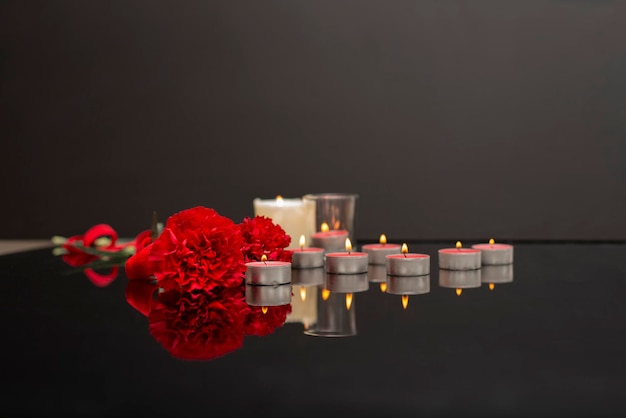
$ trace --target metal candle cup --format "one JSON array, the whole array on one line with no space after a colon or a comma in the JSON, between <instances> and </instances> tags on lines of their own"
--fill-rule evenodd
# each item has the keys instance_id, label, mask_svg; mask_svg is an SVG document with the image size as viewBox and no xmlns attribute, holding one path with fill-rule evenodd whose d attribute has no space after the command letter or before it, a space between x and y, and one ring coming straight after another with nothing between
<instances>
[{"instance_id":1,"label":"metal candle cup","mask_svg":"<svg viewBox=\"0 0 626 418\"><path fill-rule=\"evenodd\" d=\"M245 264L247 268L246 273L246 283L254 285L278 285L291 283L291 263L278 261L260 261L258 262L249 262Z\"/></svg>"},{"instance_id":2,"label":"metal candle cup","mask_svg":"<svg viewBox=\"0 0 626 418\"><path fill-rule=\"evenodd\" d=\"M245 298L248 305L255 306L280 306L289 304L291 302L292 290L292 286L289 284L285 284L273 286L262 286L246 284L245 287Z\"/></svg>"},{"instance_id":3,"label":"metal candle cup","mask_svg":"<svg viewBox=\"0 0 626 418\"><path fill-rule=\"evenodd\" d=\"M481 261L482 265L500 265L513 263L513 245L494 243L495 244L487 243L483 244L478 244L472 245L472 249L477 249L481 251Z\"/></svg>"},{"instance_id":4,"label":"metal candle cup","mask_svg":"<svg viewBox=\"0 0 626 418\"><path fill-rule=\"evenodd\" d=\"M326 269L327 273L340 274L351 274L366 273L368 270L368 254L361 252L335 252L335 253L326 253Z\"/></svg>"},{"instance_id":5,"label":"metal candle cup","mask_svg":"<svg viewBox=\"0 0 626 418\"><path fill-rule=\"evenodd\" d=\"M354 293L366 291L369 289L369 283L367 273L353 274L336 274L328 273L325 278L324 287L331 292L340 293Z\"/></svg>"},{"instance_id":6,"label":"metal candle cup","mask_svg":"<svg viewBox=\"0 0 626 418\"><path fill-rule=\"evenodd\" d=\"M430 275L415 276L388 276L386 281L387 285L387 293L401 295L413 295L429 293L430 291Z\"/></svg>"},{"instance_id":7,"label":"metal candle cup","mask_svg":"<svg viewBox=\"0 0 626 418\"><path fill-rule=\"evenodd\" d=\"M387 267L387 274L395 276L416 276L430 274L430 256L426 254L408 253L403 254L386 255Z\"/></svg>"},{"instance_id":8,"label":"metal candle cup","mask_svg":"<svg viewBox=\"0 0 626 418\"><path fill-rule=\"evenodd\" d=\"M340 251L344 249L345 241L349 236L348 231L344 230L331 230L329 231L312 233L311 238L312 246L322 248L327 252L336 251Z\"/></svg>"},{"instance_id":9,"label":"metal candle cup","mask_svg":"<svg viewBox=\"0 0 626 418\"><path fill-rule=\"evenodd\" d=\"M438 250L439 262L439 266L441 269L456 270L468 270L479 269L481 266L481 251L476 249L458 248L447 248Z\"/></svg>"},{"instance_id":10,"label":"metal candle cup","mask_svg":"<svg viewBox=\"0 0 626 418\"><path fill-rule=\"evenodd\" d=\"M401 246L398 244L387 243L387 244L379 244L366 244L361 247L361 251L367 253L369 257L368 264L382 265L386 265L386 255L399 254L401 253Z\"/></svg>"},{"instance_id":11,"label":"metal candle cup","mask_svg":"<svg viewBox=\"0 0 626 418\"><path fill-rule=\"evenodd\" d=\"M292 253L292 261L291 261L293 269L304 269L315 268L324 266L324 248L310 247L308 248L304 248L294 249Z\"/></svg>"}]
</instances>

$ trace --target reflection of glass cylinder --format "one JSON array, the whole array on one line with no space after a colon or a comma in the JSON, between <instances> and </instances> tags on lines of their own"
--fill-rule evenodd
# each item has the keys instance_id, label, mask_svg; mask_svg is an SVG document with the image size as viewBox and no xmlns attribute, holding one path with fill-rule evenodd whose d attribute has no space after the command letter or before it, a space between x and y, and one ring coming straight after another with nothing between
<instances>
[{"instance_id":1,"label":"reflection of glass cylinder","mask_svg":"<svg viewBox=\"0 0 626 418\"><path fill-rule=\"evenodd\" d=\"M355 305L354 298L350 307L346 307L346 293L341 293L331 292L326 300L322 297L322 292L317 292L316 305L317 303L317 320L309 326L310 327L303 332L307 335L323 337L342 337L353 336L357 334L356 326Z\"/></svg>"},{"instance_id":2,"label":"reflection of glass cylinder","mask_svg":"<svg viewBox=\"0 0 626 418\"><path fill-rule=\"evenodd\" d=\"M262 286L245 284L245 296L247 304L254 306L279 306L288 304L291 302L292 288L291 284L287 284L271 286Z\"/></svg>"},{"instance_id":3,"label":"reflection of glass cylinder","mask_svg":"<svg viewBox=\"0 0 626 418\"><path fill-rule=\"evenodd\" d=\"M481 280L484 283L506 283L513 282L513 264L508 264L504 265L487 265L482 267Z\"/></svg>"},{"instance_id":4,"label":"reflection of glass cylinder","mask_svg":"<svg viewBox=\"0 0 626 418\"><path fill-rule=\"evenodd\" d=\"M318 232L323 222L329 225L330 230L344 230L348 231L349 237L354 243L355 229L355 208L358 194L332 193L322 193L320 194L308 194L302 197L304 202L314 202L315 206L315 227Z\"/></svg>"},{"instance_id":5,"label":"reflection of glass cylinder","mask_svg":"<svg viewBox=\"0 0 626 418\"><path fill-rule=\"evenodd\" d=\"M309 286L293 285L293 296L291 302L292 310L287 316L286 322L293 323L302 323L305 328L317 321L317 298L320 291L318 286Z\"/></svg>"},{"instance_id":6,"label":"reflection of glass cylinder","mask_svg":"<svg viewBox=\"0 0 626 418\"><path fill-rule=\"evenodd\" d=\"M471 270L453 270L439 269L439 284L441 287L462 289L465 288L476 288L481 286L481 269Z\"/></svg>"},{"instance_id":7,"label":"reflection of glass cylinder","mask_svg":"<svg viewBox=\"0 0 626 418\"><path fill-rule=\"evenodd\" d=\"M430 275L423 275L419 276L387 276L387 293L399 295L416 295L428 293L430 292Z\"/></svg>"}]
</instances>

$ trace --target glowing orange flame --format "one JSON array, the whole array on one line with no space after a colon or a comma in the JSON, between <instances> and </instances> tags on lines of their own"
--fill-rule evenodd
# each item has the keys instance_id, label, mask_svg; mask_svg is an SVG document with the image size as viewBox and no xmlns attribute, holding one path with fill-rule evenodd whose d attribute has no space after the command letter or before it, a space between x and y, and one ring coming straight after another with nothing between
<instances>
[{"instance_id":1,"label":"glowing orange flame","mask_svg":"<svg viewBox=\"0 0 626 418\"><path fill-rule=\"evenodd\" d=\"M303 285L300 289L300 297L303 302L306 300L306 289Z\"/></svg>"},{"instance_id":2,"label":"glowing orange flame","mask_svg":"<svg viewBox=\"0 0 626 418\"><path fill-rule=\"evenodd\" d=\"M349 238L346 238L345 244L345 248L347 252L353 251L352 250L352 246L351 242Z\"/></svg>"},{"instance_id":3,"label":"glowing orange flame","mask_svg":"<svg viewBox=\"0 0 626 418\"><path fill-rule=\"evenodd\" d=\"M328 300L328 299L330 295L330 291L327 289L323 289L322 292L322 298L324 301Z\"/></svg>"},{"instance_id":4,"label":"glowing orange flame","mask_svg":"<svg viewBox=\"0 0 626 418\"><path fill-rule=\"evenodd\" d=\"M462 244L461 241L457 241L456 243L456 247L457 249L461 249L462 248Z\"/></svg>"},{"instance_id":5,"label":"glowing orange flame","mask_svg":"<svg viewBox=\"0 0 626 418\"><path fill-rule=\"evenodd\" d=\"M266 262L267 261L267 257L264 253L261 258L262 263L263 262Z\"/></svg>"},{"instance_id":6,"label":"glowing orange flame","mask_svg":"<svg viewBox=\"0 0 626 418\"><path fill-rule=\"evenodd\" d=\"M335 230L339 230L341 225L339 221L335 221L333 225L333 229Z\"/></svg>"},{"instance_id":7,"label":"glowing orange flame","mask_svg":"<svg viewBox=\"0 0 626 418\"><path fill-rule=\"evenodd\" d=\"M328 232L329 230L329 225L325 222L324 221L321 225L321 232Z\"/></svg>"},{"instance_id":8,"label":"glowing orange flame","mask_svg":"<svg viewBox=\"0 0 626 418\"><path fill-rule=\"evenodd\" d=\"M403 309L406 309L408 305L409 300L409 296L407 295L403 295L401 296Z\"/></svg>"},{"instance_id":9,"label":"glowing orange flame","mask_svg":"<svg viewBox=\"0 0 626 418\"><path fill-rule=\"evenodd\" d=\"M387 244L387 238L385 234L381 234L379 238L379 243L383 245Z\"/></svg>"},{"instance_id":10,"label":"glowing orange flame","mask_svg":"<svg viewBox=\"0 0 626 418\"><path fill-rule=\"evenodd\" d=\"M457 288L456 291L457 296L461 296L462 292L462 289L461 288Z\"/></svg>"},{"instance_id":11,"label":"glowing orange flame","mask_svg":"<svg viewBox=\"0 0 626 418\"><path fill-rule=\"evenodd\" d=\"M492 237L489 241L489 244L492 245L496 242L495 241Z\"/></svg>"},{"instance_id":12,"label":"glowing orange flame","mask_svg":"<svg viewBox=\"0 0 626 418\"><path fill-rule=\"evenodd\" d=\"M379 287L380 287L381 292L384 293L387 291L387 283L380 283Z\"/></svg>"},{"instance_id":13,"label":"glowing orange flame","mask_svg":"<svg viewBox=\"0 0 626 418\"><path fill-rule=\"evenodd\" d=\"M301 249L303 249L305 245L306 241L305 236L303 235L301 235L299 239L299 245Z\"/></svg>"},{"instance_id":14,"label":"glowing orange flame","mask_svg":"<svg viewBox=\"0 0 626 418\"><path fill-rule=\"evenodd\" d=\"M408 247L406 243L403 243L401 249L402 254L407 254L408 252Z\"/></svg>"},{"instance_id":15,"label":"glowing orange flame","mask_svg":"<svg viewBox=\"0 0 626 418\"><path fill-rule=\"evenodd\" d=\"M495 286L495 284L493 283L489 283L488 287L489 287L490 290L494 290Z\"/></svg>"},{"instance_id":16,"label":"glowing orange flame","mask_svg":"<svg viewBox=\"0 0 626 418\"><path fill-rule=\"evenodd\" d=\"M346 307L347 310L350 310L352 303L353 298L353 294L351 293L347 293L345 297Z\"/></svg>"},{"instance_id":17,"label":"glowing orange flame","mask_svg":"<svg viewBox=\"0 0 626 418\"><path fill-rule=\"evenodd\" d=\"M268 311L268 307L266 306L262 306L261 310L263 314L266 314Z\"/></svg>"},{"instance_id":18,"label":"glowing orange flame","mask_svg":"<svg viewBox=\"0 0 626 418\"><path fill-rule=\"evenodd\" d=\"M280 204L284 203L283 202L283 197L281 195L277 195L276 198L276 202Z\"/></svg>"}]
</instances>

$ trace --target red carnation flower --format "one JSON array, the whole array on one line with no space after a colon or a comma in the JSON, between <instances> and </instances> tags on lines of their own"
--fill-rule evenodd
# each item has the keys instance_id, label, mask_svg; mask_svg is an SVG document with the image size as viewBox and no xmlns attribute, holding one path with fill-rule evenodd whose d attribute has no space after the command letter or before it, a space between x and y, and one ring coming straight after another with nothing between
<instances>
[{"instance_id":1,"label":"red carnation flower","mask_svg":"<svg viewBox=\"0 0 626 418\"><path fill-rule=\"evenodd\" d=\"M148 264L141 274L153 273L159 283L159 287L169 290L181 290L187 292L198 290L210 291L216 286L230 286L230 282L240 284L245 268L241 247L243 243L239 227L230 219L220 215L215 210L205 207L196 207L179 212L169 217L160 236L136 255ZM144 254L149 248L149 255Z\"/></svg>"},{"instance_id":2,"label":"red carnation flower","mask_svg":"<svg viewBox=\"0 0 626 418\"><path fill-rule=\"evenodd\" d=\"M280 225L274 224L271 219L263 216L256 216L253 218L246 217L240 225L241 232L243 239L242 251L244 256L245 262L256 261L260 261L264 254L270 260L291 262L292 255L292 251L284 249L291 243L291 238L283 229Z\"/></svg>"},{"instance_id":3,"label":"red carnation flower","mask_svg":"<svg viewBox=\"0 0 626 418\"><path fill-rule=\"evenodd\" d=\"M273 333L275 329L281 326L285 323L287 316L292 310L291 304L266 307L267 311L264 314L261 307L255 306L251 306L246 320L245 329L247 335L263 336Z\"/></svg>"},{"instance_id":4,"label":"red carnation flower","mask_svg":"<svg viewBox=\"0 0 626 418\"><path fill-rule=\"evenodd\" d=\"M149 314L150 331L153 337L173 356L187 360L209 360L224 355L241 347L244 339L244 323L248 309L241 286L214 288L214 292L197 291L180 293L176 291L165 292L159 296L159 300L152 308Z\"/></svg>"}]
</instances>

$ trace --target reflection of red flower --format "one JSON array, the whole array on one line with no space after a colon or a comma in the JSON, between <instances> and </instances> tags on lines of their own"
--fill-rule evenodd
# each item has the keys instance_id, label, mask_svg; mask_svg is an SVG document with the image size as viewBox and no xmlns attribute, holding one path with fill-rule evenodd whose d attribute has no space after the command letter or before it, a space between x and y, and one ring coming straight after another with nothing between
<instances>
[{"instance_id":1,"label":"reflection of red flower","mask_svg":"<svg viewBox=\"0 0 626 418\"><path fill-rule=\"evenodd\" d=\"M161 294L158 301L149 313L150 331L154 338L159 342L175 357L190 360L208 360L221 356L241 347L244 339L244 323L248 309L241 287L222 287L214 288L215 292L185 292L171 291Z\"/></svg>"},{"instance_id":2,"label":"reflection of red flower","mask_svg":"<svg viewBox=\"0 0 626 418\"><path fill-rule=\"evenodd\" d=\"M102 251L109 251L114 252L119 250L124 247L117 245L118 234L111 226L104 224L98 224L88 229L84 235L75 235L68 238L66 242L61 246L67 251L62 257L63 261L73 267L78 267L94 261L100 258L96 255L90 254L75 246L79 245L86 248L93 248ZM108 244L100 246L95 242L100 238L105 238L109 238Z\"/></svg>"},{"instance_id":3,"label":"reflection of red flower","mask_svg":"<svg viewBox=\"0 0 626 418\"><path fill-rule=\"evenodd\" d=\"M215 210L203 207L196 207L179 212L169 217L164 229L158 238L135 254L126 264L126 272L129 279L142 279L155 275L160 287L166 290L180 290L188 292L196 290L210 291L216 286L229 286L233 283L239 284L245 271L241 250L242 240L238 226L231 220L218 214Z\"/></svg>"},{"instance_id":4,"label":"reflection of red flower","mask_svg":"<svg viewBox=\"0 0 626 418\"><path fill-rule=\"evenodd\" d=\"M263 336L273 333L275 329L281 326L285 323L287 315L292 311L291 304L287 304L287 305L267 307L267 312L264 314L261 307L255 306L249 306L250 310L246 320L246 334L251 335Z\"/></svg>"},{"instance_id":5,"label":"reflection of red flower","mask_svg":"<svg viewBox=\"0 0 626 418\"><path fill-rule=\"evenodd\" d=\"M256 216L253 218L246 217L240 225L239 224L244 242L242 247L242 251L246 262L253 261L260 261L263 254L265 254L269 260L285 261L290 262L292 257L292 251L284 249L290 245L291 237L287 235L281 226L273 223L271 219L263 216Z\"/></svg>"}]
</instances>

